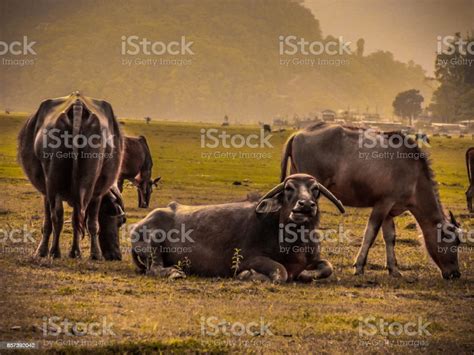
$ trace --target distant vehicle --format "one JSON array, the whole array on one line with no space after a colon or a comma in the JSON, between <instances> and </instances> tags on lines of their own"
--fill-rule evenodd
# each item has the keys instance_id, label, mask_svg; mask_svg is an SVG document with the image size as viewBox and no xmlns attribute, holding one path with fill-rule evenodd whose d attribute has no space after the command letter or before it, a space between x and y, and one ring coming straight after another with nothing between
<instances>
[{"instance_id":1,"label":"distant vehicle","mask_svg":"<svg viewBox=\"0 0 474 355\"><path fill-rule=\"evenodd\" d=\"M436 133L442 134L457 133L467 133L467 126L462 124L458 124L436 123L432 123L433 132Z\"/></svg>"},{"instance_id":2,"label":"distant vehicle","mask_svg":"<svg viewBox=\"0 0 474 355\"><path fill-rule=\"evenodd\" d=\"M323 121L333 121L336 119L336 115L337 115L335 111L328 109L325 110L321 112L321 116Z\"/></svg>"},{"instance_id":3,"label":"distant vehicle","mask_svg":"<svg viewBox=\"0 0 474 355\"><path fill-rule=\"evenodd\" d=\"M404 133L409 134L414 133L414 128L410 126L404 124L400 122L395 122L375 121L358 121L356 122L360 122L360 126L366 128L371 128L380 131L385 132L396 131L400 131Z\"/></svg>"},{"instance_id":4,"label":"distant vehicle","mask_svg":"<svg viewBox=\"0 0 474 355\"><path fill-rule=\"evenodd\" d=\"M466 126L468 132L472 133L473 131L474 133L474 119L472 120L467 120L459 121L459 123Z\"/></svg>"}]
</instances>

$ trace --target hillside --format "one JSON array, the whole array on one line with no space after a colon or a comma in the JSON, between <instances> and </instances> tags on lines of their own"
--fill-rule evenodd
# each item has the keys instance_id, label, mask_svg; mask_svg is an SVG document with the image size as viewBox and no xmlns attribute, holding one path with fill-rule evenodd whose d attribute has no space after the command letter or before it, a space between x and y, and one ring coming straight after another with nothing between
<instances>
[{"instance_id":1,"label":"hillside","mask_svg":"<svg viewBox=\"0 0 474 355\"><path fill-rule=\"evenodd\" d=\"M280 61L288 57L279 55L279 35L291 35L311 41L329 41L330 37L323 38L319 24L310 11L298 2L284 0L270 1L215 1L211 0L149 1L99 1L83 0L61 3L49 0L15 2L8 0L2 3L0 29L3 40L17 40L26 35L30 41L36 41L34 48L38 55L25 57L35 61L32 65L0 65L0 107L20 111L33 111L43 98L61 96L77 89L91 96L104 98L111 102L119 116L148 116L169 119L200 120L221 120L225 113L240 122L257 121L269 121L275 115L300 115L326 108L379 108L387 117L391 115L391 102L398 91L414 88L420 89L428 101L432 91L420 66L396 62L390 52L380 52L366 56L346 54L324 58L345 61L344 65L281 65ZM122 36L135 36L155 41L179 41L182 36L193 43L191 49L194 54L171 56L121 55ZM143 61L156 59L175 60L171 65L122 64L125 59ZM24 58L6 55L1 58ZM308 59L302 55L293 57ZM355 43L350 47L355 51Z\"/></svg>"}]
</instances>

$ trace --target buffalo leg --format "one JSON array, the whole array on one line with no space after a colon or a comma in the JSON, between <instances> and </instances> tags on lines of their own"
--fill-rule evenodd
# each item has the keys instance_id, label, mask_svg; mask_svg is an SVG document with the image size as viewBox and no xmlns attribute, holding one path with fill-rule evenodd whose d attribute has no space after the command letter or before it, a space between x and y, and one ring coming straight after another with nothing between
<instances>
[{"instance_id":1,"label":"buffalo leg","mask_svg":"<svg viewBox=\"0 0 474 355\"><path fill-rule=\"evenodd\" d=\"M330 262L326 260L320 260L313 265L308 269L304 270L298 275L297 280L304 283L308 283L318 279L323 279L329 277L333 272L333 268Z\"/></svg>"},{"instance_id":2,"label":"buffalo leg","mask_svg":"<svg viewBox=\"0 0 474 355\"><path fill-rule=\"evenodd\" d=\"M238 271L253 270L257 273L262 274L268 277L272 282L279 283L285 283L288 279L288 273L285 267L281 264L267 257L260 256L256 257L252 257L246 260L244 259Z\"/></svg>"},{"instance_id":3,"label":"buffalo leg","mask_svg":"<svg viewBox=\"0 0 474 355\"><path fill-rule=\"evenodd\" d=\"M63 216L64 212L61 198L58 196L53 196L55 197L49 198L49 202L51 214L52 223L53 227L53 240L52 245L50 251L50 256L54 258L60 258L61 256L59 241L61 232L63 227Z\"/></svg>"},{"instance_id":4,"label":"buffalo leg","mask_svg":"<svg viewBox=\"0 0 474 355\"><path fill-rule=\"evenodd\" d=\"M164 267L163 261L160 250L160 246L152 246L151 249L151 263L146 272L147 275L159 277L172 279L185 278L186 276L184 272L173 266L169 267Z\"/></svg>"},{"instance_id":5,"label":"buffalo leg","mask_svg":"<svg viewBox=\"0 0 474 355\"><path fill-rule=\"evenodd\" d=\"M123 189L124 179L119 178L117 181L117 186L120 192L123 192Z\"/></svg>"},{"instance_id":6,"label":"buffalo leg","mask_svg":"<svg viewBox=\"0 0 474 355\"><path fill-rule=\"evenodd\" d=\"M49 203L46 195L43 200L44 202L44 217L42 229L42 239L35 252L35 256L40 257L45 257L48 255L49 239L53 229L51 217L51 211Z\"/></svg>"},{"instance_id":7,"label":"buffalo leg","mask_svg":"<svg viewBox=\"0 0 474 355\"><path fill-rule=\"evenodd\" d=\"M91 248L90 255L91 260L101 260L102 257L98 239L98 234L99 226L98 217L101 199L102 198L93 198L90 202L87 211L87 227L90 237Z\"/></svg>"},{"instance_id":8,"label":"buffalo leg","mask_svg":"<svg viewBox=\"0 0 474 355\"><path fill-rule=\"evenodd\" d=\"M373 209L369 218L364 234L363 240L354 264L355 269L354 272L355 275L362 275L367 261L368 252L370 248L373 244L375 240L383 221L387 215L391 208L391 206L383 207L385 206L377 206L373 208Z\"/></svg>"},{"instance_id":9,"label":"buffalo leg","mask_svg":"<svg viewBox=\"0 0 474 355\"><path fill-rule=\"evenodd\" d=\"M75 207L74 206L72 222L73 232L73 239L71 249L69 255L70 258L81 258L80 240L84 231L80 224L81 222L80 220L81 216L80 205L79 205Z\"/></svg>"},{"instance_id":10,"label":"buffalo leg","mask_svg":"<svg viewBox=\"0 0 474 355\"><path fill-rule=\"evenodd\" d=\"M468 211L471 213L473 212L472 203L472 202L474 195L474 185L470 185L467 191L466 190L466 195Z\"/></svg>"},{"instance_id":11,"label":"buffalo leg","mask_svg":"<svg viewBox=\"0 0 474 355\"><path fill-rule=\"evenodd\" d=\"M395 241L396 237L395 226L392 216L387 216L382 225L383 236L386 248L386 266L388 270L390 275L396 277L402 276L398 269L398 266L395 254Z\"/></svg>"}]
</instances>

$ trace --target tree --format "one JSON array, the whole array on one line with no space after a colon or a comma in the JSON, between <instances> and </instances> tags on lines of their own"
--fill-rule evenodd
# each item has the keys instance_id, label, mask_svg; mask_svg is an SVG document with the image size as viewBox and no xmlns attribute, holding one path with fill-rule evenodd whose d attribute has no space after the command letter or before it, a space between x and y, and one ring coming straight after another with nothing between
<instances>
[{"instance_id":1,"label":"tree","mask_svg":"<svg viewBox=\"0 0 474 355\"><path fill-rule=\"evenodd\" d=\"M146 124L149 124L151 120L151 117L147 116L144 118L146 122Z\"/></svg>"},{"instance_id":2,"label":"tree","mask_svg":"<svg viewBox=\"0 0 474 355\"><path fill-rule=\"evenodd\" d=\"M360 38L356 43L357 47L356 52L357 56L361 57L363 56L365 41L363 38Z\"/></svg>"},{"instance_id":3,"label":"tree","mask_svg":"<svg viewBox=\"0 0 474 355\"><path fill-rule=\"evenodd\" d=\"M425 100L421 94L420 94L419 90L411 89L398 94L393 102L394 111L396 115L404 118L408 118L410 126L413 124L413 119L417 117L422 111L421 103Z\"/></svg>"},{"instance_id":4,"label":"tree","mask_svg":"<svg viewBox=\"0 0 474 355\"><path fill-rule=\"evenodd\" d=\"M435 68L435 75L440 85L433 94L432 101L429 108L435 116L446 122L450 122L458 120L470 120L474 119L474 105L472 102L474 95L474 54L472 42L474 42L474 34L468 35L464 40L460 33L456 33L450 40L445 48L440 48L436 57Z\"/></svg>"}]
</instances>

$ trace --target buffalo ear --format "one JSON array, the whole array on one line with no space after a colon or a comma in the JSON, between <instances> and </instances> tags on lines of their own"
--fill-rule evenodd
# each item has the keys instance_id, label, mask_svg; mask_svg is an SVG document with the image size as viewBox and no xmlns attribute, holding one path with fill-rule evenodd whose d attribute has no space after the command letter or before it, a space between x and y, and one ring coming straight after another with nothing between
<instances>
[{"instance_id":1,"label":"buffalo ear","mask_svg":"<svg viewBox=\"0 0 474 355\"><path fill-rule=\"evenodd\" d=\"M281 209L282 205L278 194L270 198L263 199L257 204L256 209L256 213L259 214L264 214L277 212Z\"/></svg>"},{"instance_id":2,"label":"buffalo ear","mask_svg":"<svg viewBox=\"0 0 474 355\"><path fill-rule=\"evenodd\" d=\"M160 181L161 177L159 177L155 178L152 182L152 184L156 187L157 187L157 183Z\"/></svg>"},{"instance_id":3,"label":"buffalo ear","mask_svg":"<svg viewBox=\"0 0 474 355\"><path fill-rule=\"evenodd\" d=\"M456 220L453 213L451 212L453 211L449 211L450 218L451 222L450 220L451 224L452 224L457 227L460 227L460 225Z\"/></svg>"}]
</instances>

